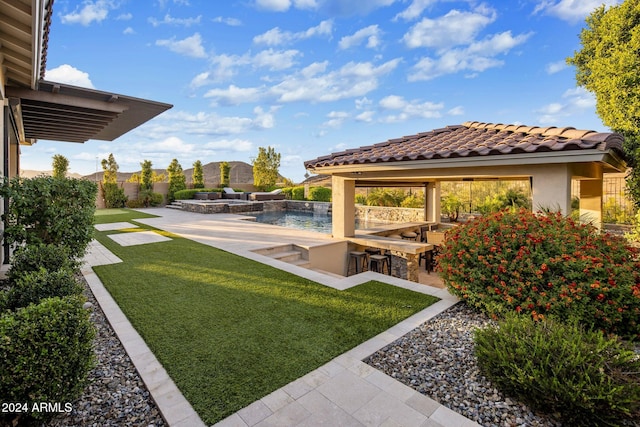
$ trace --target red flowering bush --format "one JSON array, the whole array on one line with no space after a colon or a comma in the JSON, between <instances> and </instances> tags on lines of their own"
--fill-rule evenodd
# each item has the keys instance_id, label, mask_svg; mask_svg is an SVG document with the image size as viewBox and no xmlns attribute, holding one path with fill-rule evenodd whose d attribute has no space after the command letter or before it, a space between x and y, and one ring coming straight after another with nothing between
<instances>
[{"instance_id":1,"label":"red flowering bush","mask_svg":"<svg viewBox=\"0 0 640 427\"><path fill-rule=\"evenodd\" d=\"M563 320L575 318L585 326L632 339L640 339L640 263L637 259L637 251L626 244L623 238L601 233L592 226L578 223L558 213L533 213L525 209L514 212L503 211L482 217L448 232L438 260L439 270L449 290L462 299L494 316L512 311L530 315L535 321L551 315Z\"/></svg>"}]
</instances>

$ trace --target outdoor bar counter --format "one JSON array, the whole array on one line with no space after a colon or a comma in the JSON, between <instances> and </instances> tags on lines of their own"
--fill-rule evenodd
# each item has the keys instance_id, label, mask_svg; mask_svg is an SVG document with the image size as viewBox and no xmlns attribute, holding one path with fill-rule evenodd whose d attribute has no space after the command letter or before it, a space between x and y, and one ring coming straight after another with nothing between
<instances>
[{"instance_id":1,"label":"outdoor bar counter","mask_svg":"<svg viewBox=\"0 0 640 427\"><path fill-rule=\"evenodd\" d=\"M391 252L391 275L397 277L416 282L418 282L419 264L419 258L421 253L434 250L434 245L427 243L419 242L420 233L419 228L426 223L417 223L415 224L402 224L400 227L398 224L357 231L354 237L348 237L349 242L355 245L359 251L368 248L376 248ZM387 235L400 234L403 232L410 231L416 232L417 228L418 241L401 239L389 237Z\"/></svg>"}]
</instances>

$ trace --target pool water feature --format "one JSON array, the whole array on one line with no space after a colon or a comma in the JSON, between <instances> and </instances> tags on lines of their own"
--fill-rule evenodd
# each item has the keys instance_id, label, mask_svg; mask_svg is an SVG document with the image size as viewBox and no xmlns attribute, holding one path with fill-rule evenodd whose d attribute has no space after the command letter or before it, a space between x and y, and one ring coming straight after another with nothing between
<instances>
[{"instance_id":1,"label":"pool water feature","mask_svg":"<svg viewBox=\"0 0 640 427\"><path fill-rule=\"evenodd\" d=\"M317 213L297 211L268 211L251 215L255 217L256 222L292 228L318 232L327 234L331 234L332 230L332 217L326 213ZM356 220L356 229L361 229L383 224L379 222L374 223Z\"/></svg>"}]
</instances>

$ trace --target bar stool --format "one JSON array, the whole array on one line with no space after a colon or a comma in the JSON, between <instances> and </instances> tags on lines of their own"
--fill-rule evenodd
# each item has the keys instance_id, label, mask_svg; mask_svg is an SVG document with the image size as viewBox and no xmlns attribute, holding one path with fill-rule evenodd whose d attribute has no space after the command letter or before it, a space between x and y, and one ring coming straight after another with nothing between
<instances>
[{"instance_id":1,"label":"bar stool","mask_svg":"<svg viewBox=\"0 0 640 427\"><path fill-rule=\"evenodd\" d=\"M421 265L423 258L425 261L425 269L430 275L430 272L434 270L434 253L433 255L434 250L432 249L420 253L419 256L419 266Z\"/></svg>"},{"instance_id":2,"label":"bar stool","mask_svg":"<svg viewBox=\"0 0 640 427\"><path fill-rule=\"evenodd\" d=\"M371 248L366 248L365 251L369 256L374 255L380 255L381 253L381 249L377 248L373 248L369 247Z\"/></svg>"},{"instance_id":3,"label":"bar stool","mask_svg":"<svg viewBox=\"0 0 640 427\"><path fill-rule=\"evenodd\" d=\"M402 233L401 234L402 239L407 240L413 240L413 241L417 240L418 234L414 232L410 231L406 231Z\"/></svg>"},{"instance_id":4,"label":"bar stool","mask_svg":"<svg viewBox=\"0 0 640 427\"><path fill-rule=\"evenodd\" d=\"M355 274L363 272L367 266L367 260L368 256L367 252L361 251L350 251L349 256L350 255L347 273L348 276L351 269L352 261L354 264L355 270Z\"/></svg>"},{"instance_id":5,"label":"bar stool","mask_svg":"<svg viewBox=\"0 0 640 427\"><path fill-rule=\"evenodd\" d=\"M380 255L371 255L369 258L369 271L374 271L379 273L384 274L384 266L387 265L387 274L391 275L390 264L390 257L387 255L378 254Z\"/></svg>"}]
</instances>

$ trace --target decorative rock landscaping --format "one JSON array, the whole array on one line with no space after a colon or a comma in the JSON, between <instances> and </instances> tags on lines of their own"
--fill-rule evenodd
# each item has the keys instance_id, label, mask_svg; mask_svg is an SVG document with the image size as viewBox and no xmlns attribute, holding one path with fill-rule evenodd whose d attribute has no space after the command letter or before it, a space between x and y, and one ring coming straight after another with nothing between
<instances>
[{"instance_id":1,"label":"decorative rock landscaping","mask_svg":"<svg viewBox=\"0 0 640 427\"><path fill-rule=\"evenodd\" d=\"M156 405L102 311L87 286L85 295L92 306L85 306L92 311L91 318L95 325L97 332L95 340L96 365L89 375L89 382L82 396L72 403L72 412L58 415L46 425L51 427L86 426L138 426L157 427L166 425Z\"/></svg>"},{"instance_id":2,"label":"decorative rock landscaping","mask_svg":"<svg viewBox=\"0 0 640 427\"><path fill-rule=\"evenodd\" d=\"M490 320L486 316L475 311L462 304L458 304L417 328L393 343L367 358L365 362L401 382L430 397L445 406L484 426L560 426L560 422L542 414L536 414L525 405L505 397L480 373L473 352L473 331L489 324Z\"/></svg>"}]
</instances>

